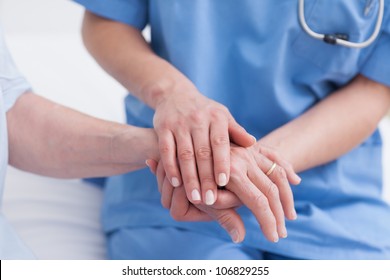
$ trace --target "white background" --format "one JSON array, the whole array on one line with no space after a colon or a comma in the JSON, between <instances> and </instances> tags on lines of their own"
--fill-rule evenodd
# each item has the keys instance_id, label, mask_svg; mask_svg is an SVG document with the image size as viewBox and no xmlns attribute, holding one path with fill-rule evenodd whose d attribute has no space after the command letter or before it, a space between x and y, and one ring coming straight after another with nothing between
<instances>
[{"instance_id":1,"label":"white background","mask_svg":"<svg viewBox=\"0 0 390 280\"><path fill-rule=\"evenodd\" d=\"M68 0L0 0L0 18L13 56L22 73L24 73L36 92L53 100L90 114L107 119L121 121L124 117L122 100L126 92L120 85L102 71L84 49L80 35L80 29L83 11L82 7Z\"/></svg>"}]
</instances>

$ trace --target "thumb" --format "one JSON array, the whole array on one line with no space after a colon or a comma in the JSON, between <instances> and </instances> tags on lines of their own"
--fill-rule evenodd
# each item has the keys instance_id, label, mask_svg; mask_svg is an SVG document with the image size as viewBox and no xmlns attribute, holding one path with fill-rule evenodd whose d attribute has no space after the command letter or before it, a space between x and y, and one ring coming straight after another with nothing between
<instances>
[{"instance_id":1,"label":"thumb","mask_svg":"<svg viewBox=\"0 0 390 280\"><path fill-rule=\"evenodd\" d=\"M240 125L232 118L229 121L228 128L229 134L231 141L232 142L239 146L244 147L249 147L255 144L256 142L256 138L250 134Z\"/></svg>"},{"instance_id":2,"label":"thumb","mask_svg":"<svg viewBox=\"0 0 390 280\"><path fill-rule=\"evenodd\" d=\"M197 205L198 208L205 212L211 217L219 223L227 232L231 238L234 243L240 243L244 240L246 232L243 222L241 218L234 209L227 209L219 210L208 207L204 207L203 210L201 205Z\"/></svg>"},{"instance_id":3,"label":"thumb","mask_svg":"<svg viewBox=\"0 0 390 280\"><path fill-rule=\"evenodd\" d=\"M152 173L156 174L157 167L157 163L156 161L152 159L147 159L149 160L145 160L147 161L145 162L147 166L148 166Z\"/></svg>"}]
</instances>

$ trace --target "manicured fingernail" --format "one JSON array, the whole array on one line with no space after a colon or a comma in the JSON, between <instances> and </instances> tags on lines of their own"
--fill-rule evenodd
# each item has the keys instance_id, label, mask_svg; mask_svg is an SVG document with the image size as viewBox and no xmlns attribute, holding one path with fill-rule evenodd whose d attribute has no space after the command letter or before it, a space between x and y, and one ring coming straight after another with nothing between
<instances>
[{"instance_id":1,"label":"manicured fingernail","mask_svg":"<svg viewBox=\"0 0 390 280\"><path fill-rule=\"evenodd\" d=\"M233 230L229 233L233 242L235 243L239 243L240 239L238 231L235 229Z\"/></svg>"},{"instance_id":2,"label":"manicured fingernail","mask_svg":"<svg viewBox=\"0 0 390 280\"><path fill-rule=\"evenodd\" d=\"M225 173L220 173L218 176L218 185L222 187L227 185L227 177Z\"/></svg>"},{"instance_id":3,"label":"manicured fingernail","mask_svg":"<svg viewBox=\"0 0 390 280\"><path fill-rule=\"evenodd\" d=\"M274 243L277 243L279 241L279 237L277 233L275 232L273 236L273 239L272 239Z\"/></svg>"},{"instance_id":4,"label":"manicured fingernail","mask_svg":"<svg viewBox=\"0 0 390 280\"><path fill-rule=\"evenodd\" d=\"M173 187L177 187L180 186L180 182L178 178L174 177L173 177L171 181Z\"/></svg>"},{"instance_id":5,"label":"manicured fingernail","mask_svg":"<svg viewBox=\"0 0 390 280\"><path fill-rule=\"evenodd\" d=\"M213 205L215 201L215 199L214 194L212 190L208 190L206 193L205 201L206 205Z\"/></svg>"},{"instance_id":6,"label":"manicured fingernail","mask_svg":"<svg viewBox=\"0 0 390 280\"><path fill-rule=\"evenodd\" d=\"M191 192L192 200L195 201L200 201L201 199L201 197L199 191L196 189L195 189Z\"/></svg>"}]
</instances>

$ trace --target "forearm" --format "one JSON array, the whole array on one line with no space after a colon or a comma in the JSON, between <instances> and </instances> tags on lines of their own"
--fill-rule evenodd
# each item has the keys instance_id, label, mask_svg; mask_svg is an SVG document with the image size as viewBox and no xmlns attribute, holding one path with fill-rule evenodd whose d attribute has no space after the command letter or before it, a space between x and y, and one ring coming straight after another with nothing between
<instances>
[{"instance_id":1,"label":"forearm","mask_svg":"<svg viewBox=\"0 0 390 280\"><path fill-rule=\"evenodd\" d=\"M130 26L103 18L86 11L84 18L82 32L84 43L90 53L102 67L132 93L153 108L166 96L175 92L192 93L196 91L192 83L182 74L170 64L156 55L151 49L139 30Z\"/></svg>"},{"instance_id":2,"label":"forearm","mask_svg":"<svg viewBox=\"0 0 390 280\"><path fill-rule=\"evenodd\" d=\"M346 153L364 141L376 129L379 122L386 114L390 105L390 89L382 85L369 80L362 76L358 76L348 85L334 93L301 116L274 131L260 140L258 143L273 147L278 150L281 155L293 165L295 171L299 172L326 163L335 159Z\"/></svg>"},{"instance_id":3,"label":"forearm","mask_svg":"<svg viewBox=\"0 0 390 280\"><path fill-rule=\"evenodd\" d=\"M48 176L66 178L101 176L118 174L144 167L146 158L157 158L157 140L153 131L149 129L143 129L101 120L91 117L54 103L37 95L27 93L19 98L15 105L7 114L7 122L9 134L9 160L10 164L20 169Z\"/></svg>"}]
</instances>

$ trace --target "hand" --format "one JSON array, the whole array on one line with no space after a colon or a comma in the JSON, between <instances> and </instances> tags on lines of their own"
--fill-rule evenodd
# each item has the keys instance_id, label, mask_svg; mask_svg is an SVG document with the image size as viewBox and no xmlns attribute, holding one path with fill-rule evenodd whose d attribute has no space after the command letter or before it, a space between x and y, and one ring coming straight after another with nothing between
<instances>
[{"instance_id":1,"label":"hand","mask_svg":"<svg viewBox=\"0 0 390 280\"><path fill-rule=\"evenodd\" d=\"M148 160L147 163L153 173L157 175L158 184L161 197L162 204L165 208L170 209L171 216L177 221L205 221L216 220L228 233L235 244L243 241L245 236L245 228L241 218L234 209L236 207L241 206L241 202L234 195L228 194L228 191L222 191L222 195L219 195L217 200L213 207L200 204L198 205L194 205L188 201L184 188L174 188L167 179L161 161L158 165L154 160ZM219 207L223 207L227 209L216 209ZM225 206L221 206L222 203Z\"/></svg>"},{"instance_id":2,"label":"hand","mask_svg":"<svg viewBox=\"0 0 390 280\"><path fill-rule=\"evenodd\" d=\"M269 159L259 152L259 147L256 145L249 148L245 148L234 146L231 147L231 174L230 181L226 188L237 195L237 196L252 212L256 218L266 238L271 241L277 242L279 237L286 238L287 234L284 217L285 216L289 219L296 219L296 213L294 207L294 202L291 189L289 185L288 176L295 179L294 183L298 183L296 175L292 169L288 167L287 171L278 164L269 176L266 175L274 163ZM279 159L283 166L287 164L279 158ZM271 149L266 151L272 153Z\"/></svg>"},{"instance_id":3,"label":"hand","mask_svg":"<svg viewBox=\"0 0 390 280\"><path fill-rule=\"evenodd\" d=\"M265 152L279 164L268 177L264 174L269 170L273 163L259 152L260 146L257 145L248 149L237 147L232 147L232 163L231 180L227 188L236 194L251 210L256 217L266 237L272 241L277 241L279 237L286 237L287 233L284 222L284 213L286 213L286 217L290 219L295 219L296 215L291 190L289 186L287 178L291 178L290 182L296 184L300 182L300 178L295 173L289 164L285 161L273 150L264 148L263 152ZM179 200L172 204L173 198L176 191L165 177L164 171L160 163L157 174L159 189L162 194L162 202L163 206L171 210L171 213L176 219L189 221L202 220L201 214L198 210L206 211L211 208L202 205L198 205L195 213L193 206L187 202L185 198L181 197L182 204L178 203ZM234 207L238 207L242 203L238 199L227 192L220 192L218 201L212 207L221 209Z\"/></svg>"},{"instance_id":4,"label":"hand","mask_svg":"<svg viewBox=\"0 0 390 280\"><path fill-rule=\"evenodd\" d=\"M154 125L158 138L161 158L167 177L172 185L176 187L183 183L189 200L194 204L199 204L203 201L207 205L212 205L217 199L217 185L224 186L228 183L230 175L230 141L240 146L247 147L255 143L255 139L244 130L234 119L226 107L203 96L192 87L188 87L179 94L172 94L156 104L156 112L154 118Z\"/></svg>"}]
</instances>

